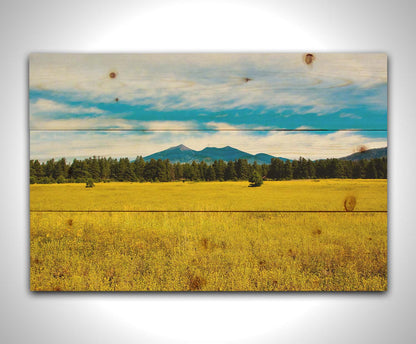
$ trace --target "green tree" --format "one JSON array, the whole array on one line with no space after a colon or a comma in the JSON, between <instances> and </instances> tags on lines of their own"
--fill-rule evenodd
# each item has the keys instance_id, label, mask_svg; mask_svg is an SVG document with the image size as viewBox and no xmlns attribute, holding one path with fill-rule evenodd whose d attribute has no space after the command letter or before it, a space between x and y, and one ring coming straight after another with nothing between
<instances>
[{"instance_id":1,"label":"green tree","mask_svg":"<svg viewBox=\"0 0 416 344\"><path fill-rule=\"evenodd\" d=\"M184 178L184 172L183 165L180 163L178 162L174 164L174 173L176 180L179 180Z\"/></svg>"},{"instance_id":2,"label":"green tree","mask_svg":"<svg viewBox=\"0 0 416 344\"><path fill-rule=\"evenodd\" d=\"M206 180L208 181L212 181L216 180L215 170L213 166L212 165L208 167L206 173Z\"/></svg>"},{"instance_id":3,"label":"green tree","mask_svg":"<svg viewBox=\"0 0 416 344\"><path fill-rule=\"evenodd\" d=\"M371 179L376 179L377 177L377 172L376 167L374 161L375 160L371 160L368 164L365 173L366 173L365 177Z\"/></svg>"},{"instance_id":4,"label":"green tree","mask_svg":"<svg viewBox=\"0 0 416 344\"><path fill-rule=\"evenodd\" d=\"M263 179L257 171L253 171L252 175L250 176L249 181L250 182L249 187L260 187L263 183Z\"/></svg>"},{"instance_id":5,"label":"green tree","mask_svg":"<svg viewBox=\"0 0 416 344\"><path fill-rule=\"evenodd\" d=\"M143 181L144 179L144 174L145 162L142 156L137 156L133 164L134 166L134 172L136 176L139 181Z\"/></svg>"},{"instance_id":6,"label":"green tree","mask_svg":"<svg viewBox=\"0 0 416 344\"><path fill-rule=\"evenodd\" d=\"M137 179L136 174L135 174L133 169L132 164L128 164L125 169L123 177L123 180L128 181L134 182L138 180Z\"/></svg>"},{"instance_id":7,"label":"green tree","mask_svg":"<svg viewBox=\"0 0 416 344\"><path fill-rule=\"evenodd\" d=\"M248 180L250 171L248 163L246 159L238 159L235 163L235 168L237 176L238 179L243 180Z\"/></svg>"},{"instance_id":8,"label":"green tree","mask_svg":"<svg viewBox=\"0 0 416 344\"><path fill-rule=\"evenodd\" d=\"M86 188L90 188L95 187L95 186L94 182L92 178L88 178L90 179L87 179L86 184Z\"/></svg>"},{"instance_id":9,"label":"green tree","mask_svg":"<svg viewBox=\"0 0 416 344\"><path fill-rule=\"evenodd\" d=\"M201 178L199 166L195 161L193 161L190 167L190 179L194 181L200 180Z\"/></svg>"},{"instance_id":10,"label":"green tree","mask_svg":"<svg viewBox=\"0 0 416 344\"><path fill-rule=\"evenodd\" d=\"M225 179L225 171L227 166L223 160L214 161L213 166L217 180L222 181Z\"/></svg>"},{"instance_id":11,"label":"green tree","mask_svg":"<svg viewBox=\"0 0 416 344\"><path fill-rule=\"evenodd\" d=\"M111 170L110 165L111 167L111 159L102 158L99 160L100 174L100 179L104 181L104 182L109 181L111 174Z\"/></svg>"},{"instance_id":12,"label":"green tree","mask_svg":"<svg viewBox=\"0 0 416 344\"><path fill-rule=\"evenodd\" d=\"M30 176L32 176L38 178L42 177L43 175L43 173L42 166L38 160L31 160L30 163Z\"/></svg>"},{"instance_id":13,"label":"green tree","mask_svg":"<svg viewBox=\"0 0 416 344\"><path fill-rule=\"evenodd\" d=\"M283 177L285 180L289 180L293 179L293 173L292 162L290 160L286 160L284 163L283 173Z\"/></svg>"},{"instance_id":14,"label":"green tree","mask_svg":"<svg viewBox=\"0 0 416 344\"><path fill-rule=\"evenodd\" d=\"M87 160L88 167L88 171L91 176L94 180L95 181L99 181L100 179L100 170L99 161L98 161L96 156L94 156L94 157Z\"/></svg>"},{"instance_id":15,"label":"green tree","mask_svg":"<svg viewBox=\"0 0 416 344\"><path fill-rule=\"evenodd\" d=\"M56 178L56 183L61 184L65 183L66 181L63 175L59 175L57 179Z\"/></svg>"},{"instance_id":16,"label":"green tree","mask_svg":"<svg viewBox=\"0 0 416 344\"><path fill-rule=\"evenodd\" d=\"M49 159L43 167L44 174L45 176L50 178L53 179L55 168L55 163L54 159Z\"/></svg>"},{"instance_id":17,"label":"green tree","mask_svg":"<svg viewBox=\"0 0 416 344\"><path fill-rule=\"evenodd\" d=\"M284 164L282 160L277 158L272 158L271 161L269 170L267 175L269 179L270 178L276 180L280 180L284 179Z\"/></svg>"},{"instance_id":18,"label":"green tree","mask_svg":"<svg viewBox=\"0 0 416 344\"><path fill-rule=\"evenodd\" d=\"M158 168L157 163L155 159L151 159L150 161L146 163L144 170L144 179L147 181L154 181L157 177Z\"/></svg>"},{"instance_id":19,"label":"green tree","mask_svg":"<svg viewBox=\"0 0 416 344\"><path fill-rule=\"evenodd\" d=\"M225 178L225 180L237 180L237 174L235 168L235 164L233 161L229 161L225 170L224 176Z\"/></svg>"}]
</instances>

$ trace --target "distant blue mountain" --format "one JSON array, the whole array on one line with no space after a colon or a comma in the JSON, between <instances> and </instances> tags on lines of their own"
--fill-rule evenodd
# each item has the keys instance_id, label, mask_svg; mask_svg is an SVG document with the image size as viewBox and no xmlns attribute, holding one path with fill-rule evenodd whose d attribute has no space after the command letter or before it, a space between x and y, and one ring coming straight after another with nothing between
<instances>
[{"instance_id":1,"label":"distant blue mountain","mask_svg":"<svg viewBox=\"0 0 416 344\"><path fill-rule=\"evenodd\" d=\"M387 147L383 147L385 148L380 148L364 150L362 152L358 152L342 158L339 159L341 160L356 161L361 160L378 158L387 157Z\"/></svg>"},{"instance_id":2,"label":"distant blue mountain","mask_svg":"<svg viewBox=\"0 0 416 344\"><path fill-rule=\"evenodd\" d=\"M245 159L250 163L254 163L255 161L259 164L269 164L271 160L274 156L262 153L254 155L250 154L229 146L221 148L211 147L207 147L199 151L192 150L182 144L144 157L144 161L149 161L152 159L158 160L159 159L164 160L168 159L173 163L179 162L182 163L191 163L192 161L199 162L204 161L208 164L212 164L215 160L232 161L240 159ZM278 157L278 159L285 161L289 159Z\"/></svg>"}]
</instances>

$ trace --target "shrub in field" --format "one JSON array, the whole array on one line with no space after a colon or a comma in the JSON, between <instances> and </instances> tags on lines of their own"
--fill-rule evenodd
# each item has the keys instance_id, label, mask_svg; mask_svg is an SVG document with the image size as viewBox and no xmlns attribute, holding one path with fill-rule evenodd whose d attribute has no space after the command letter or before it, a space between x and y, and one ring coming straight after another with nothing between
<instances>
[{"instance_id":1,"label":"shrub in field","mask_svg":"<svg viewBox=\"0 0 416 344\"><path fill-rule=\"evenodd\" d=\"M254 171L250 177L249 180L250 184L249 187L258 187L262 185L263 183L263 179L257 171Z\"/></svg>"},{"instance_id":2,"label":"shrub in field","mask_svg":"<svg viewBox=\"0 0 416 344\"><path fill-rule=\"evenodd\" d=\"M86 188L90 188L95 187L95 185L92 179L88 179L86 182Z\"/></svg>"}]
</instances>

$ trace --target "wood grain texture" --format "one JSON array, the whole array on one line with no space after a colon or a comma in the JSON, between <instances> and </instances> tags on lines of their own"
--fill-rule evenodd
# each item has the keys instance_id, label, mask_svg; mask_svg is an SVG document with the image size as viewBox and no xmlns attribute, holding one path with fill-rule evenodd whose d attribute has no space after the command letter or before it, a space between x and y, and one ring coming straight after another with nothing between
<instances>
[{"instance_id":1,"label":"wood grain texture","mask_svg":"<svg viewBox=\"0 0 416 344\"><path fill-rule=\"evenodd\" d=\"M202 151L205 147L214 147L219 148L230 147L252 155L263 153L276 157L291 159L298 159L302 157L313 160L329 158L342 158L357 152L364 147L368 149L387 146L387 131L374 132L370 131L353 132L347 131L303 131L299 132L263 131L200 131L196 130L188 131L149 131L145 132L103 131L41 131L31 132L30 142L31 146L31 159L38 159L45 160L51 158L58 159L64 157L70 160L74 158L88 158L93 156L110 157L128 157L133 160L138 156L146 157L156 153L182 144L195 151L201 151L196 161L203 159L212 163L209 152ZM247 156L248 160L252 162L253 157ZM165 157L175 162L169 155ZM236 153L237 159L241 156Z\"/></svg>"},{"instance_id":2,"label":"wood grain texture","mask_svg":"<svg viewBox=\"0 0 416 344\"><path fill-rule=\"evenodd\" d=\"M216 123L215 129L223 130L233 126L254 129L285 129L294 130L304 126L326 130L351 129L362 130L387 130L387 57L382 54L314 54L313 62L306 63L304 54L136 54L132 55L90 54L32 54L30 60L30 128L43 130L90 129L144 129L148 130L167 129L182 130L185 122L194 129L210 129L210 123Z\"/></svg>"},{"instance_id":3,"label":"wood grain texture","mask_svg":"<svg viewBox=\"0 0 416 344\"><path fill-rule=\"evenodd\" d=\"M260 188L248 188L248 182L207 182L203 183L187 182L173 182L157 184L151 183L119 183L97 184L93 191L86 189L84 184L71 184L60 186L59 190L53 185L33 185L31 190L30 207L31 211L66 211L136 211L140 212L163 211L258 211L295 212L304 211L345 212L344 204L345 198L353 194L357 201L353 211L387 211L387 180L299 180L297 181L283 181L267 182Z\"/></svg>"},{"instance_id":4,"label":"wood grain texture","mask_svg":"<svg viewBox=\"0 0 416 344\"><path fill-rule=\"evenodd\" d=\"M249 214L233 213L148 213L144 214L114 213L60 213L48 214L31 213L31 274L30 281L32 290L91 291L382 291L387 290L387 214L362 214L358 213L330 214L274 214L257 212Z\"/></svg>"},{"instance_id":5,"label":"wood grain texture","mask_svg":"<svg viewBox=\"0 0 416 344\"><path fill-rule=\"evenodd\" d=\"M387 57L383 54L326 54L307 52L291 54L31 54L29 75L30 158L50 165L30 164L35 173L30 186L30 289L37 291L382 291L387 290L387 179L325 179L269 180L267 168L252 166L251 173L265 182L259 187L248 187L248 168L241 180L195 182L199 178L173 178L172 167L166 167L164 182L153 176L147 179L154 182L118 182L114 180L144 180L144 174L137 174L130 179L118 178L110 169L123 169L115 163L98 177L98 160L92 159L94 170L83 161L74 168L77 173L69 174L69 162L95 157L123 159L124 172L133 170L128 163L141 155L147 162L152 158L177 162L169 149L189 152L186 163L246 159L250 162L269 163L272 157L295 160L301 157L315 161L349 156L354 153L387 146ZM54 165L59 158L60 170L56 172ZM360 171L357 176L372 177Z\"/></svg>"}]
</instances>

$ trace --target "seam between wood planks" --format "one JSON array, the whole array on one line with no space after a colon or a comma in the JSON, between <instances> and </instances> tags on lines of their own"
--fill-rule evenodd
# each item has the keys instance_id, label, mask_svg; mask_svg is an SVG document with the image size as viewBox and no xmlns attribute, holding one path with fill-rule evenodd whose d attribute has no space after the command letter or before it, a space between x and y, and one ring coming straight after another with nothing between
<instances>
[{"instance_id":1,"label":"seam between wood planks","mask_svg":"<svg viewBox=\"0 0 416 344\"><path fill-rule=\"evenodd\" d=\"M128 128L130 129L122 128L99 128L77 129L66 129L64 128L58 129L34 128L29 131L40 132L86 132L90 131L117 132L158 132L162 131L171 132L169 131L176 132L174 131L183 132L218 132L223 131L228 132L257 132L255 131L264 132L339 132L337 131L346 132L387 132L387 129L319 129L278 129L280 128L272 129L238 129L234 128L214 129L152 129Z\"/></svg>"},{"instance_id":2,"label":"seam between wood planks","mask_svg":"<svg viewBox=\"0 0 416 344\"><path fill-rule=\"evenodd\" d=\"M105 212L112 213L110 212L125 213L351 213L387 213L387 210L360 210L356 211L328 210L30 210L31 213L66 213L107 213Z\"/></svg>"}]
</instances>

